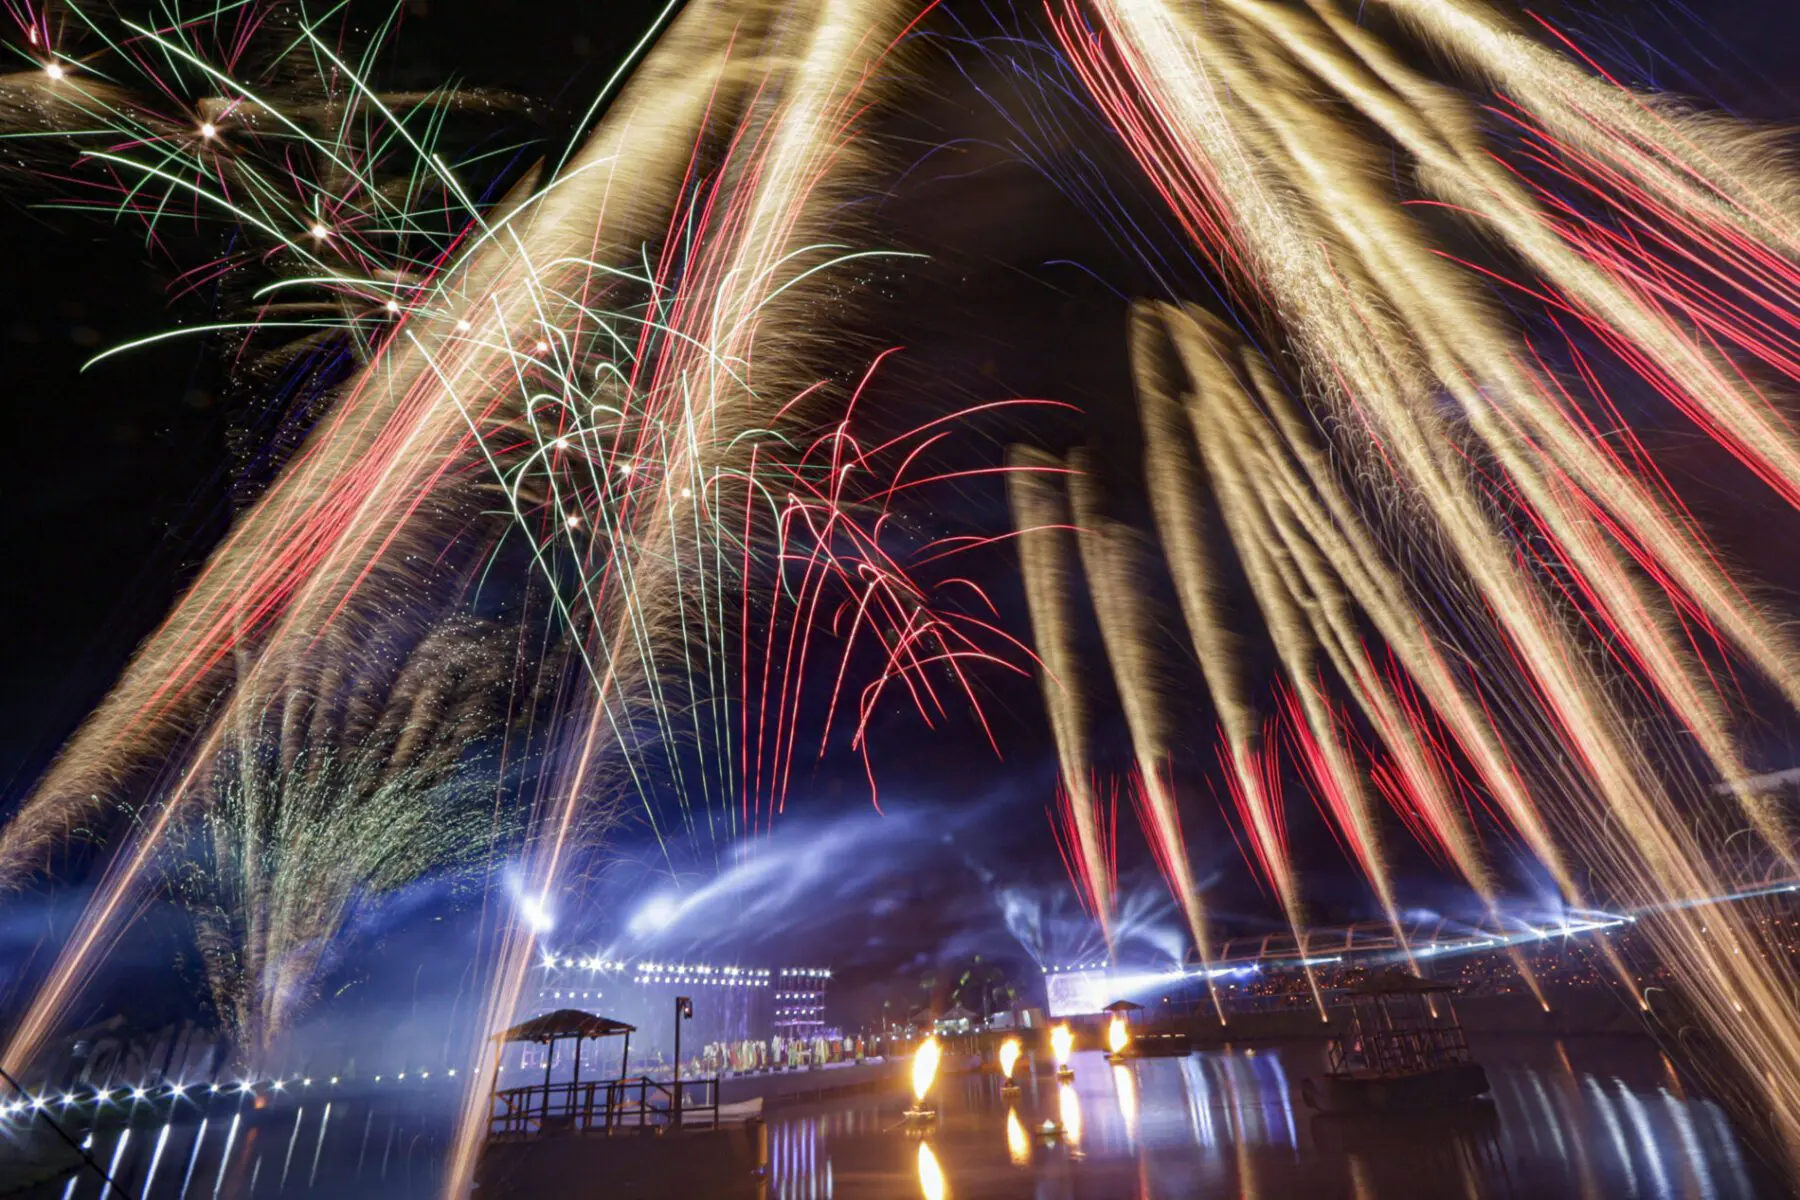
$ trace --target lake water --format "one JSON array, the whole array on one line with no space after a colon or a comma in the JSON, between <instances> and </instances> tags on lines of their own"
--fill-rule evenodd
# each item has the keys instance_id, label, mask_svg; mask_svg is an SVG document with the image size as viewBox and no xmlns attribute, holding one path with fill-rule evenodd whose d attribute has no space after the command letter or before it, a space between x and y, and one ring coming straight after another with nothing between
<instances>
[{"instance_id":1,"label":"lake water","mask_svg":"<svg viewBox=\"0 0 1800 1200\"><path fill-rule=\"evenodd\" d=\"M1468 1109L1418 1118L1373 1121L1315 1117L1298 1102L1298 1079L1321 1068L1322 1046L1249 1047L1112 1067L1098 1054L1077 1054L1072 1085L1041 1069L1010 1099L991 1075L944 1077L934 1095L941 1119L923 1139L902 1128L902 1096L869 1095L775 1111L769 1122L768 1200L1202 1200L1209 1197L1398 1200L1418 1197L1738 1200L1780 1194L1749 1160L1718 1105L1689 1093L1653 1047L1637 1040L1518 1040L1475 1046L1492 1082L1491 1100ZM250 1196L435 1197L448 1139L448 1095L283 1101L269 1109L216 1112L205 1122L152 1125L99 1135L90 1151L134 1195L150 1200ZM102 1193L92 1173L29 1192L32 1197L91 1200ZM1040 1132L1046 1120L1062 1123L1060 1137Z\"/></svg>"}]
</instances>

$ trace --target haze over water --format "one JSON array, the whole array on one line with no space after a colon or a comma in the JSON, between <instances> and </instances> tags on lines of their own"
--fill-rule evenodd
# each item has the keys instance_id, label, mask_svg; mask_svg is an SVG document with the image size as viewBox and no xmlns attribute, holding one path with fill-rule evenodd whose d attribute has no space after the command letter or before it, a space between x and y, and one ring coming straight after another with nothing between
<instances>
[{"instance_id":1,"label":"haze over water","mask_svg":"<svg viewBox=\"0 0 1800 1200\"><path fill-rule=\"evenodd\" d=\"M951 1200L1206 1200L1213 1197L1303 1197L1307 1200L1409 1200L1413 1197L1732 1200L1780 1194L1745 1151L1718 1105L1683 1088L1650 1044L1630 1039L1519 1040L1476 1045L1492 1081L1491 1101L1459 1112L1369 1121L1316 1118L1298 1100L1299 1079L1321 1068L1321 1046L1256 1047L1110 1067L1097 1052L1075 1056L1076 1080L1066 1093L1042 1065L1009 1106L992 1074L942 1077L933 1096L943 1117L926 1140ZM278 1108L195 1124L133 1128L122 1149L116 1132L99 1137L93 1151L134 1195L154 1200L226 1196L364 1197L403 1200L436 1196L449 1137L448 1100L397 1096L380 1102L358 1099ZM770 1172L761 1196L776 1200L939 1200L922 1171L918 1141L900 1127L905 1096L879 1094L774 1111L769 1118ZM91 1174L32 1191L31 1197L98 1200L101 1184ZM1048 1139L1038 1132L1046 1118L1080 1130L1078 1138Z\"/></svg>"}]
</instances>

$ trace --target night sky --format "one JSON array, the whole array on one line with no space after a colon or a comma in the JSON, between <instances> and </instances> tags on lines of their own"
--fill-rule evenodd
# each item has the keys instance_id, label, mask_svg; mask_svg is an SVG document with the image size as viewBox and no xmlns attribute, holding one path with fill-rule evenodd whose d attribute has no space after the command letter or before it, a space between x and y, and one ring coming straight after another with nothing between
<instances>
[{"instance_id":1,"label":"night sky","mask_svg":"<svg viewBox=\"0 0 1800 1200\"><path fill-rule=\"evenodd\" d=\"M172 265L130 228L34 206L47 195L14 182L0 221L0 360L6 364L8 435L0 440L0 554L7 585L0 589L0 796L16 803L225 530L231 506L230 441L255 416L256 395L232 383L215 347L177 341L80 370L92 353L132 337L214 317L208 295L171 299ZM905 112L882 116L884 186L867 207L881 242L933 256L859 313L852 335L908 348L882 383L883 402L925 410L1020 395L1073 401L1083 415L976 424L960 453L990 460L1023 434L1053 449L1091 442L1105 471L1127 479L1136 448L1123 334L1127 297L1155 292L1156 282L1047 177L1001 147L1012 136L983 93L1008 100L1000 80L974 55L950 70L943 39L996 28L978 5L952 3L925 28L932 37L907 57L930 81ZM497 5L463 0L409 3L387 70L394 87L449 81L516 89L543 100L541 134L551 139L591 95L658 6L642 3ZM1044 811L1054 778L1036 685L993 677L988 707L1006 757L997 762L968 720L931 734L896 712L875 735L885 798L903 814L961 810L996 814L957 827L959 838L992 839L991 856L1026 879L1060 877ZM1800 15L1790 3L1704 2L1705 20L1670 3L1615 0L1609 5L1546 5L1628 73L1770 122L1800 117L1790 49L1800 42ZM1682 485L1729 553L1750 564L1783 610L1800 585L1793 517L1746 495L1723 456L1672 430L1662 438ZM868 806L858 761L839 747L795 785L795 814L812 821ZM1302 865L1317 882L1321 920L1359 917L1360 891L1310 814L1297 814ZM1229 907L1253 913L1262 905L1220 824L1215 800L1201 793L1185 797L1216 853L1200 852ZM1001 485L974 483L915 516L927 524L998 531L1008 523ZM1121 204L1134 213L1153 209L1129 167L1095 130L1075 126L1054 154L1114 167ZM1024 614L1012 558L997 552L974 567L1022 634ZM1790 730L1774 724L1754 735L1769 766L1791 766ZM1191 660L1170 662L1176 694L1202 695ZM1124 750L1117 718L1106 717L1097 736L1103 760ZM1208 753L1212 715L1194 702L1195 754ZM1142 519L1141 502L1119 487L1120 514ZM1419 896L1433 896L1440 885L1420 861ZM1172 275L1204 287L1177 262ZM920 941L952 938L933 928Z\"/></svg>"}]
</instances>

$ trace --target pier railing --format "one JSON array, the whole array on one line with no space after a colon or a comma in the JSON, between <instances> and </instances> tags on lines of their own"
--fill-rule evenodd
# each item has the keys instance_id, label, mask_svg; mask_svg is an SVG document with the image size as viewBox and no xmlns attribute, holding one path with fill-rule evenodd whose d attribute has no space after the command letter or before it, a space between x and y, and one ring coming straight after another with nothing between
<instances>
[{"instance_id":1,"label":"pier railing","mask_svg":"<svg viewBox=\"0 0 1800 1200\"><path fill-rule=\"evenodd\" d=\"M720 1109L718 1079L708 1078L661 1081L642 1076L621 1079L554 1082L496 1090L490 1096L489 1136L514 1138L564 1132L610 1132L696 1124L718 1126Z\"/></svg>"}]
</instances>

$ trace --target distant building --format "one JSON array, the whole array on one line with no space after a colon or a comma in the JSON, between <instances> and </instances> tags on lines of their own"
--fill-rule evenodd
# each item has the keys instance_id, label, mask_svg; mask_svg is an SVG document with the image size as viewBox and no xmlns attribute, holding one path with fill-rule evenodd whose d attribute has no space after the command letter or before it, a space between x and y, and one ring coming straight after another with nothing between
<instances>
[{"instance_id":1,"label":"distant building","mask_svg":"<svg viewBox=\"0 0 1800 1200\"><path fill-rule=\"evenodd\" d=\"M683 1047L747 1040L806 1038L831 1034L824 1015L825 995L833 972L823 967L760 967L747 965L649 960L616 961L590 956L556 954L546 951L538 963L529 997L532 1006L521 1018L570 1007L633 1024L632 1058L655 1061L672 1052L675 997L692 997L695 1013L682 1030Z\"/></svg>"}]
</instances>

